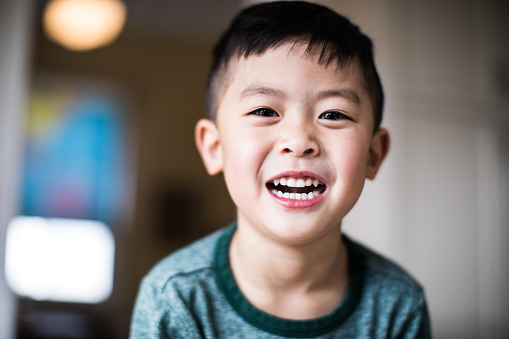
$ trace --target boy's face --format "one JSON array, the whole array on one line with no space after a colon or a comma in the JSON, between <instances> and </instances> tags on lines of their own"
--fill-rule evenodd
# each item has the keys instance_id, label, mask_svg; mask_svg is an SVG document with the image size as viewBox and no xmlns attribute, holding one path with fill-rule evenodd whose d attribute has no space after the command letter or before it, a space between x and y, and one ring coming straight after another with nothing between
<instances>
[{"instance_id":1,"label":"boy's face","mask_svg":"<svg viewBox=\"0 0 509 339\"><path fill-rule=\"evenodd\" d=\"M358 65L352 62L341 69L334 64L327 66L319 65L315 59L305 54L306 46L286 44L268 51L260 56L252 56L231 62L228 77L229 81L219 101L216 124L203 120L198 123L196 131L197 144L209 173L214 174L222 170L231 196L237 207L239 227L249 227L263 235L282 242L296 244L305 243L339 230L341 221L358 200L366 178L373 178L388 149L389 140L387 132L382 129L373 134L373 115L370 100L364 88Z\"/></svg>"}]
</instances>

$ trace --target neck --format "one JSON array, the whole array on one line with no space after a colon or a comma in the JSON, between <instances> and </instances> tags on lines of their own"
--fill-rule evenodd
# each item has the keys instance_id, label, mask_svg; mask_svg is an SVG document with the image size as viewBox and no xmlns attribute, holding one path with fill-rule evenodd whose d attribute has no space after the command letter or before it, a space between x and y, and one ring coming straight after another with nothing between
<instances>
[{"instance_id":1,"label":"neck","mask_svg":"<svg viewBox=\"0 0 509 339\"><path fill-rule=\"evenodd\" d=\"M317 317L328 313L338 306L346 291L348 283L347 264L347 252L341 237L341 231L339 226L324 236L307 243L288 244L273 240L249 226L239 225L231 244L230 253L232 270L239 287L248 300L257 307L271 314L287 318L302 319ZM306 308L302 305L307 302Z\"/></svg>"}]
</instances>

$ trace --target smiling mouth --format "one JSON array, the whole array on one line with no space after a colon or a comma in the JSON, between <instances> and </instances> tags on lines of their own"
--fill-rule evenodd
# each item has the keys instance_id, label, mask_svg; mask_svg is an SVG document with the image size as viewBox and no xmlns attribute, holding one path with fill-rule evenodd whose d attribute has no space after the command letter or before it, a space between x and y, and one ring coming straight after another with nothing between
<instances>
[{"instance_id":1,"label":"smiling mouth","mask_svg":"<svg viewBox=\"0 0 509 339\"><path fill-rule=\"evenodd\" d=\"M307 177L303 178L283 177L268 182L266 185L269 190L275 195L281 198L300 200L309 200L319 196L325 191L326 185L321 182L317 179Z\"/></svg>"}]
</instances>

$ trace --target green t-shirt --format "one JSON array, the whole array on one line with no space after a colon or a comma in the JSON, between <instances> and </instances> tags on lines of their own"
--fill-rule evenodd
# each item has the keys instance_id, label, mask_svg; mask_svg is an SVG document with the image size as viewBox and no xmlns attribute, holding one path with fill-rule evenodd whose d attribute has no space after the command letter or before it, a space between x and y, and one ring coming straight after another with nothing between
<instances>
[{"instance_id":1,"label":"green t-shirt","mask_svg":"<svg viewBox=\"0 0 509 339\"><path fill-rule=\"evenodd\" d=\"M350 280L347 293L341 304L331 313L319 318L307 320L291 320L279 318L256 309L241 293L234 279L229 263L229 246L237 226L232 226L208 236L167 257L155 266L142 282L133 313L129 338L340 338L431 338L429 318L424 293L420 285L397 265L344 236L348 251Z\"/></svg>"}]
</instances>

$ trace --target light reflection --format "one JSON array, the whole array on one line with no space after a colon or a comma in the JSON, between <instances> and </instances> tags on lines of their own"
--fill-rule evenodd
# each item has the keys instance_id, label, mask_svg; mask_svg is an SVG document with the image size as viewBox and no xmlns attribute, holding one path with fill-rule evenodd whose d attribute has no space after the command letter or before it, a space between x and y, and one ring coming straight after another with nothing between
<instances>
[{"instance_id":1,"label":"light reflection","mask_svg":"<svg viewBox=\"0 0 509 339\"><path fill-rule=\"evenodd\" d=\"M99 221L87 220L47 218L18 216L11 221L8 227L6 237L5 276L10 288L19 295L38 300L46 300L66 302L97 303L105 300L110 296L113 286L114 257L115 243L112 233L107 225Z\"/></svg>"}]
</instances>

